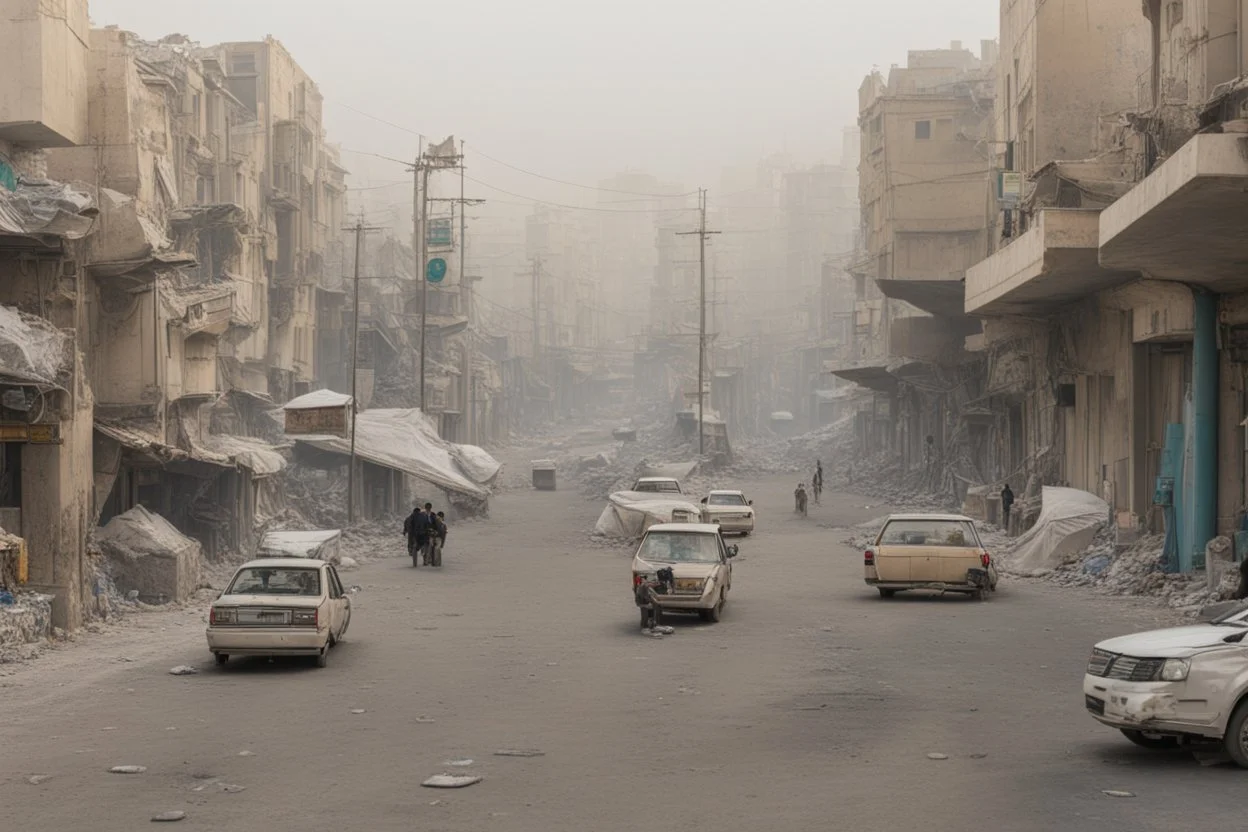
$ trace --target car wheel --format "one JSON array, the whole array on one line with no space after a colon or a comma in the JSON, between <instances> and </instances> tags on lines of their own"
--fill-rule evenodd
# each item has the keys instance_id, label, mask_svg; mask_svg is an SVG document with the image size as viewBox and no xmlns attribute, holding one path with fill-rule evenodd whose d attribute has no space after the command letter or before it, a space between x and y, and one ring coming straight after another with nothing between
<instances>
[{"instance_id":1,"label":"car wheel","mask_svg":"<svg viewBox=\"0 0 1248 832\"><path fill-rule=\"evenodd\" d=\"M1248 698L1238 705L1227 725L1224 741L1225 751L1240 768L1248 768Z\"/></svg>"},{"instance_id":2,"label":"car wheel","mask_svg":"<svg viewBox=\"0 0 1248 832\"><path fill-rule=\"evenodd\" d=\"M215 653L214 656L216 665L221 666L225 665L228 661L230 655L223 653Z\"/></svg>"},{"instance_id":3,"label":"car wheel","mask_svg":"<svg viewBox=\"0 0 1248 832\"><path fill-rule=\"evenodd\" d=\"M889 599L893 598L897 594L895 589L882 588L878 588L879 593L882 599Z\"/></svg>"},{"instance_id":4,"label":"car wheel","mask_svg":"<svg viewBox=\"0 0 1248 832\"><path fill-rule=\"evenodd\" d=\"M327 667L328 663L330 645L327 643L316 657L316 664L318 668L323 668Z\"/></svg>"},{"instance_id":5,"label":"car wheel","mask_svg":"<svg viewBox=\"0 0 1248 832\"><path fill-rule=\"evenodd\" d=\"M1179 737L1155 734L1133 729L1120 729L1122 734L1130 741L1138 746L1152 750L1166 750L1178 748L1180 744Z\"/></svg>"},{"instance_id":6,"label":"car wheel","mask_svg":"<svg viewBox=\"0 0 1248 832\"><path fill-rule=\"evenodd\" d=\"M718 623L721 619L722 611L725 601L723 594L721 593L713 607L703 610L699 610L699 616L704 622L711 623Z\"/></svg>"}]
</instances>

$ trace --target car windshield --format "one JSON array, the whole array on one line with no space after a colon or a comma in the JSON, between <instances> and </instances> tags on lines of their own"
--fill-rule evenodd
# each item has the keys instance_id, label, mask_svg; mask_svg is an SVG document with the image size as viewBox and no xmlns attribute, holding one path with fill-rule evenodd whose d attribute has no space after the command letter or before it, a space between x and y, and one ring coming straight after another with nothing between
<instances>
[{"instance_id":1,"label":"car windshield","mask_svg":"<svg viewBox=\"0 0 1248 832\"><path fill-rule=\"evenodd\" d=\"M978 543L971 523L967 521L939 519L908 519L891 521L884 527L879 540L879 545L903 546L928 546L973 547Z\"/></svg>"},{"instance_id":2,"label":"car windshield","mask_svg":"<svg viewBox=\"0 0 1248 832\"><path fill-rule=\"evenodd\" d=\"M1218 625L1231 625L1244 627L1248 627L1248 621L1243 620L1248 617L1248 601L1244 601L1213 619L1211 623Z\"/></svg>"},{"instance_id":3,"label":"car windshield","mask_svg":"<svg viewBox=\"0 0 1248 832\"><path fill-rule=\"evenodd\" d=\"M716 563L720 561L719 542L717 535L708 534L671 532L656 532L647 534L637 555L642 559L651 562L680 563L684 562L705 563Z\"/></svg>"},{"instance_id":4,"label":"car windshield","mask_svg":"<svg viewBox=\"0 0 1248 832\"><path fill-rule=\"evenodd\" d=\"M310 596L315 597L321 594L320 570L315 568L249 567L239 571L225 594L252 594Z\"/></svg>"},{"instance_id":5,"label":"car windshield","mask_svg":"<svg viewBox=\"0 0 1248 832\"><path fill-rule=\"evenodd\" d=\"M673 481L658 481L656 482L640 482L637 486L635 490L641 492L672 493L680 493L679 483Z\"/></svg>"},{"instance_id":6,"label":"car windshield","mask_svg":"<svg viewBox=\"0 0 1248 832\"><path fill-rule=\"evenodd\" d=\"M746 505L746 501L743 495L736 494L710 494L708 501L708 505L723 506L741 506Z\"/></svg>"}]
</instances>

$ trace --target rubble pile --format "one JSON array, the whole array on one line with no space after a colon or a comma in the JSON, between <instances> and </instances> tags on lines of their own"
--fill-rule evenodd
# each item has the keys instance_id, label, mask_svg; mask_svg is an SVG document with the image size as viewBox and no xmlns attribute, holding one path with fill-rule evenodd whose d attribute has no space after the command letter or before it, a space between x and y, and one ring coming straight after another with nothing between
<instances>
[{"instance_id":1,"label":"rubble pile","mask_svg":"<svg viewBox=\"0 0 1248 832\"><path fill-rule=\"evenodd\" d=\"M52 597L37 593L0 590L0 663L30 658L52 635Z\"/></svg>"}]
</instances>

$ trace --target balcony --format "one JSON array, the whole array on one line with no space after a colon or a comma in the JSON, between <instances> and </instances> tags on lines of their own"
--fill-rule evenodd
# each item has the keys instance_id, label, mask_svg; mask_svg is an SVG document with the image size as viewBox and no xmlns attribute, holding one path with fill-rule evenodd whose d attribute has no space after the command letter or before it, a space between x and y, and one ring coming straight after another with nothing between
<instances>
[{"instance_id":1,"label":"balcony","mask_svg":"<svg viewBox=\"0 0 1248 832\"><path fill-rule=\"evenodd\" d=\"M1197 284L1218 292L1248 290L1248 257L1244 254L1243 231L1248 225L1248 135L1227 133L1196 135L1139 184L1101 214L1099 226L1100 262L1105 268L1145 271L1153 278Z\"/></svg>"},{"instance_id":2,"label":"balcony","mask_svg":"<svg viewBox=\"0 0 1248 832\"><path fill-rule=\"evenodd\" d=\"M46 148L77 146L87 139L88 104L87 99L89 26L86 0L64 0L56 4L35 0L12 0L3 4L3 23L0 27L0 140Z\"/></svg>"},{"instance_id":3,"label":"balcony","mask_svg":"<svg viewBox=\"0 0 1248 832\"><path fill-rule=\"evenodd\" d=\"M965 309L967 314L980 316L1048 314L1065 303L1126 283L1138 277L1132 270L1103 268L1098 260L1099 212L1094 210L1066 209L1041 209L1033 227L999 251L967 271L965 290Z\"/></svg>"}]
</instances>

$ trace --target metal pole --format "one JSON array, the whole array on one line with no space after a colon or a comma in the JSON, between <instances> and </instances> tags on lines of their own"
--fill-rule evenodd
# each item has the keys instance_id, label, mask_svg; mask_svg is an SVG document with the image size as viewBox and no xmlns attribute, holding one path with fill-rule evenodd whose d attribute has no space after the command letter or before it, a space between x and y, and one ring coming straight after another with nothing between
<instances>
[{"instance_id":1,"label":"metal pole","mask_svg":"<svg viewBox=\"0 0 1248 832\"><path fill-rule=\"evenodd\" d=\"M472 306L472 297L465 280L466 248L466 214L465 185L464 140L461 139L459 160L460 178L460 226L459 277L461 298L467 302L464 313L468 319L469 327L465 334L466 380L463 386L464 394L467 398L466 414L468 419L468 442L476 444L478 441L476 419L476 404L474 392L473 367L473 328L474 318Z\"/></svg>"},{"instance_id":2,"label":"metal pole","mask_svg":"<svg viewBox=\"0 0 1248 832\"><path fill-rule=\"evenodd\" d=\"M419 168L420 186L420 214L418 235L419 251L416 265L421 287L420 369L420 410L428 416L426 404L426 340L428 295L427 262L427 237L428 167L422 158Z\"/></svg>"},{"instance_id":3,"label":"metal pole","mask_svg":"<svg viewBox=\"0 0 1248 832\"><path fill-rule=\"evenodd\" d=\"M704 377L705 371L706 309L705 302L706 281L705 254L706 228L706 208L705 191L699 188L700 216L699 243L700 247L699 261L700 269L700 300L699 304L700 318L699 336L698 407L699 455L704 454L704 426L705 392Z\"/></svg>"},{"instance_id":4,"label":"metal pole","mask_svg":"<svg viewBox=\"0 0 1248 832\"><path fill-rule=\"evenodd\" d=\"M539 356L540 340L539 318L540 302L540 273L541 263L540 256L535 256L532 262L532 305L533 333L532 337L533 343L533 354L535 369L536 371Z\"/></svg>"},{"instance_id":5,"label":"metal pole","mask_svg":"<svg viewBox=\"0 0 1248 832\"><path fill-rule=\"evenodd\" d=\"M350 408L351 416L349 468L348 475L348 526L353 525L355 497L354 481L356 462L356 437L358 358L359 294L361 251L364 228L361 220L357 223L356 229L353 288L353 302L351 400Z\"/></svg>"}]
</instances>

